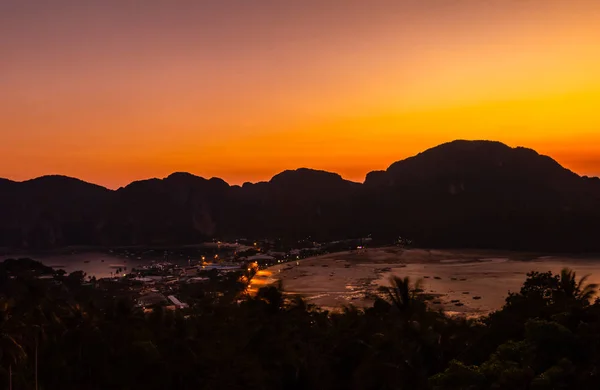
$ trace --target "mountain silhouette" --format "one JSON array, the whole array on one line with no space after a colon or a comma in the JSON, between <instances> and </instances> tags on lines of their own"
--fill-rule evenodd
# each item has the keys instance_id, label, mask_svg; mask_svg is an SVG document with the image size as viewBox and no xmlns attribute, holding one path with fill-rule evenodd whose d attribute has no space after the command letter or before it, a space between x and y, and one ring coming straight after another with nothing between
<instances>
[{"instance_id":1,"label":"mountain silhouette","mask_svg":"<svg viewBox=\"0 0 600 390\"><path fill-rule=\"evenodd\" d=\"M28 247L44 247L68 244L96 244L97 213L99 207L103 207L113 193L105 188L76 179L63 176L45 176L22 182L6 182L0 183L0 245L5 246Z\"/></svg>"},{"instance_id":2,"label":"mountain silhouette","mask_svg":"<svg viewBox=\"0 0 600 390\"><path fill-rule=\"evenodd\" d=\"M595 246L593 237L598 231L597 219L600 208L598 188L585 179L562 167L552 159L525 148L511 148L498 142L480 141L455 141L428 150L416 156L392 164L386 171L369 174L365 182L368 196L364 203L370 206L370 224L380 235L398 231L426 245L495 247L515 249L588 250Z\"/></svg>"},{"instance_id":3,"label":"mountain silhouette","mask_svg":"<svg viewBox=\"0 0 600 390\"><path fill-rule=\"evenodd\" d=\"M218 178L207 179L187 173L174 173L166 178L137 181L115 191L64 176L48 176L24 182L0 179L0 246L40 248L67 245L182 244L199 242L208 238L265 237L294 240L309 237L320 241L371 235L385 243L400 236L412 239L416 245L435 247L469 247L558 251L587 251L600 249L600 179L578 176L548 157L526 148L512 148L498 142L484 141L453 141L392 164L387 170L368 173L364 184L349 181L334 173L307 169L288 170L276 175L270 181L233 186Z\"/></svg>"}]
</instances>

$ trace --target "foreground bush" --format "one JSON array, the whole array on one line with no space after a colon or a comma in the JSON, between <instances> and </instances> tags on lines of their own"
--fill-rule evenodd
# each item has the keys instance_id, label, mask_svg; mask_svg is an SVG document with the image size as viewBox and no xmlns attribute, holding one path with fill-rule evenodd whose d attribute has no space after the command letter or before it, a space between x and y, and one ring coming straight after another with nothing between
<instances>
[{"instance_id":1,"label":"foreground bush","mask_svg":"<svg viewBox=\"0 0 600 390\"><path fill-rule=\"evenodd\" d=\"M40 389L387 389L597 389L600 363L600 303L590 301L596 289L566 269L560 276L549 273L530 273L520 292L509 295L502 309L478 321L447 317L442 313L429 310L419 294L419 283L397 277L384 292L388 300L379 300L365 311L350 307L339 313L328 313L311 306L299 298L287 302L277 287L264 288L253 298L216 302L199 295L184 297L192 306L184 311L166 311L160 307L146 314L125 298L114 299L107 288L84 286L82 274L70 278L56 273L54 283L38 278L39 274L53 271L41 268L32 273L10 263L0 267L0 386L7 389L10 378L14 389L35 389L37 352L37 382Z\"/></svg>"}]
</instances>

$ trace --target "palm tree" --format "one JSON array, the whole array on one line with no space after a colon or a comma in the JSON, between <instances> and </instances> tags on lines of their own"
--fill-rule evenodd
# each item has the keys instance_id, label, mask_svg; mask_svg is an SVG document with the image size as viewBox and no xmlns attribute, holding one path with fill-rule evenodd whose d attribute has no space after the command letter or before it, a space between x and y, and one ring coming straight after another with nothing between
<instances>
[{"instance_id":1,"label":"palm tree","mask_svg":"<svg viewBox=\"0 0 600 390\"><path fill-rule=\"evenodd\" d=\"M423 281L419 279L412 285L409 277L401 278L393 275L390 279L390 286L384 286L380 288L380 290L390 302L394 306L400 311L404 312L412 309L418 301L417 297L419 293L423 291L422 289Z\"/></svg>"},{"instance_id":2,"label":"palm tree","mask_svg":"<svg viewBox=\"0 0 600 390\"><path fill-rule=\"evenodd\" d=\"M260 288L256 295L256 299L261 300L266 302L268 307L270 311L274 313L279 311L283 308L284 304L284 300L281 283L277 286L272 286L264 287Z\"/></svg>"},{"instance_id":3,"label":"palm tree","mask_svg":"<svg viewBox=\"0 0 600 390\"><path fill-rule=\"evenodd\" d=\"M9 372L9 389L12 389L12 375L13 367L17 367L22 362L26 360L26 354L24 349L19 342L17 338L17 332L18 324L11 316L8 302L3 300L0 304L0 361L3 367L8 366Z\"/></svg>"},{"instance_id":4,"label":"palm tree","mask_svg":"<svg viewBox=\"0 0 600 390\"><path fill-rule=\"evenodd\" d=\"M568 268L562 268L559 280L559 290L565 298L569 298L588 303L596 295L599 285L594 283L586 284L587 280L590 275L586 275L579 279L579 281L576 280L576 272Z\"/></svg>"}]
</instances>

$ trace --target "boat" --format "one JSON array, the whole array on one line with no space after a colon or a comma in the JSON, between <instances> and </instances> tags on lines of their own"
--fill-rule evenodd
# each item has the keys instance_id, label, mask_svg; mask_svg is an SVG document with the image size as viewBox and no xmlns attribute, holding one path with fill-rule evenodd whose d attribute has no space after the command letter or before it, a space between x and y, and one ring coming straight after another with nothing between
<instances>
[{"instance_id":1,"label":"boat","mask_svg":"<svg viewBox=\"0 0 600 390\"><path fill-rule=\"evenodd\" d=\"M90 261L89 260L86 260L82 263L88 264L86 263L90 263Z\"/></svg>"}]
</instances>

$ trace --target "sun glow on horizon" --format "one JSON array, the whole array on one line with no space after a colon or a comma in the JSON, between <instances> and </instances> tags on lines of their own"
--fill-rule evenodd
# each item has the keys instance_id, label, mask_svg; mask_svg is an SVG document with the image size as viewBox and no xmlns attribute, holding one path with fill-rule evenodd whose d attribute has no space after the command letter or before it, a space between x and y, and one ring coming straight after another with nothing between
<instances>
[{"instance_id":1,"label":"sun glow on horizon","mask_svg":"<svg viewBox=\"0 0 600 390\"><path fill-rule=\"evenodd\" d=\"M267 180L282 170L304 167L334 171L351 180L362 181L368 171L387 168L391 163L453 139L487 139L533 148L581 174L600 175L600 50L600 3L591 1L532 0L528 2L433 1L423 4L406 1L390 2L331 1L327 7L316 1L272 5L258 0L252 7L214 2L177 8L152 0L143 7L117 6L108 2L90 2L90 7L49 7L38 0L37 13L22 5L0 6L0 50L12 60L0 64L0 152L7 163L0 165L0 177L21 180L52 173L65 174L115 189L137 179L164 177L175 171L186 171L205 177L220 177L232 184Z\"/></svg>"}]
</instances>

